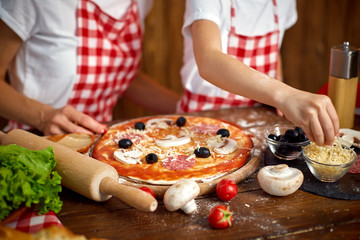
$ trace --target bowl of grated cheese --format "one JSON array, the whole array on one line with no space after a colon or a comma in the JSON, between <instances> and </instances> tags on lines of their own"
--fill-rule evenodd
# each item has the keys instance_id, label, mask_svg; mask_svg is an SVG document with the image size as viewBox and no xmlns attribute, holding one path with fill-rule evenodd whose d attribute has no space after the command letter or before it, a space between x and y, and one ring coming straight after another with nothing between
<instances>
[{"instance_id":1,"label":"bowl of grated cheese","mask_svg":"<svg viewBox=\"0 0 360 240\"><path fill-rule=\"evenodd\" d=\"M304 147L302 153L308 167L312 174L319 180L323 182L334 182L338 180L344 176L348 171L357 158L357 155L353 149L347 147L340 144L339 140L335 140L333 146L319 146L312 142L308 145Z\"/></svg>"}]
</instances>

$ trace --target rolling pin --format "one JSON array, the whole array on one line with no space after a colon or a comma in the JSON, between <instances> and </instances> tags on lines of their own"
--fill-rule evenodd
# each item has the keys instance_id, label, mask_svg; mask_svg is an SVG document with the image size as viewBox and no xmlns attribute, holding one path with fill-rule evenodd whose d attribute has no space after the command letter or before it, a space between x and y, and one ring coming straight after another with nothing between
<instances>
[{"instance_id":1,"label":"rolling pin","mask_svg":"<svg viewBox=\"0 0 360 240\"><path fill-rule=\"evenodd\" d=\"M114 196L131 206L140 210L148 212L152 212L156 210L158 203L151 195L139 189L118 183L118 172L111 166L75 151L69 148L43 138L26 131L19 129L15 129L5 134L0 131L0 142L2 145L15 144L33 150L42 150L52 145L55 155L56 165L54 169L59 173L62 178L62 185L86 197L95 201L105 201Z\"/></svg>"}]
</instances>

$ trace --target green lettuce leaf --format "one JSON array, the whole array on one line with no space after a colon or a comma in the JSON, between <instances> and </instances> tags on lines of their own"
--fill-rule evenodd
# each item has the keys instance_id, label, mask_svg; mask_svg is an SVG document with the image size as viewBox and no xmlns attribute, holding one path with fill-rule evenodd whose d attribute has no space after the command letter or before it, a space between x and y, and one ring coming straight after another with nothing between
<instances>
[{"instance_id":1,"label":"green lettuce leaf","mask_svg":"<svg viewBox=\"0 0 360 240\"><path fill-rule=\"evenodd\" d=\"M7 216L13 211L24 205L28 207L34 205L39 214L44 214L51 210L56 213L60 211L62 206L62 202L57 194L61 191L61 177L57 172L52 170L56 164L53 149L51 146L43 150L35 151L12 144L5 146L0 146L0 221Z\"/></svg>"}]
</instances>

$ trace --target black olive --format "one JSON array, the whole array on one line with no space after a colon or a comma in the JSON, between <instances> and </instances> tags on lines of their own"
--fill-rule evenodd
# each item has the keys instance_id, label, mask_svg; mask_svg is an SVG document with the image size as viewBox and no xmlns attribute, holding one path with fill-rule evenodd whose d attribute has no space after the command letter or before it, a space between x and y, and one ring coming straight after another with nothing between
<instances>
[{"instance_id":1,"label":"black olive","mask_svg":"<svg viewBox=\"0 0 360 240\"><path fill-rule=\"evenodd\" d=\"M184 126L186 122L186 118L182 116L180 116L176 121L176 125L179 127Z\"/></svg>"},{"instance_id":2,"label":"black olive","mask_svg":"<svg viewBox=\"0 0 360 240\"><path fill-rule=\"evenodd\" d=\"M195 149L194 154L195 152L196 157L202 158L206 158L210 156L210 151L209 149L204 147L200 147L200 148Z\"/></svg>"},{"instance_id":3,"label":"black olive","mask_svg":"<svg viewBox=\"0 0 360 240\"><path fill-rule=\"evenodd\" d=\"M284 135L280 135L282 136L278 139L279 142L284 143L289 143L289 141Z\"/></svg>"},{"instance_id":4,"label":"black olive","mask_svg":"<svg viewBox=\"0 0 360 240\"><path fill-rule=\"evenodd\" d=\"M295 130L300 134L298 135L302 134L305 134L302 128L301 128L297 126L296 125Z\"/></svg>"},{"instance_id":5,"label":"black olive","mask_svg":"<svg viewBox=\"0 0 360 240\"><path fill-rule=\"evenodd\" d=\"M281 138L284 138L284 135L281 134L277 136L276 140L279 141L280 141Z\"/></svg>"},{"instance_id":6,"label":"black olive","mask_svg":"<svg viewBox=\"0 0 360 240\"><path fill-rule=\"evenodd\" d=\"M289 147L286 145L279 145L279 146L276 150L276 154L281 156L285 156L292 153L291 152L290 150L289 152Z\"/></svg>"},{"instance_id":7,"label":"black olive","mask_svg":"<svg viewBox=\"0 0 360 240\"><path fill-rule=\"evenodd\" d=\"M300 136L299 134L299 141L301 142L308 141L309 140L305 134L301 134Z\"/></svg>"},{"instance_id":8,"label":"black olive","mask_svg":"<svg viewBox=\"0 0 360 240\"><path fill-rule=\"evenodd\" d=\"M276 141L277 140L277 136L274 134L270 134L269 133L268 138Z\"/></svg>"},{"instance_id":9,"label":"black olive","mask_svg":"<svg viewBox=\"0 0 360 240\"><path fill-rule=\"evenodd\" d=\"M134 128L138 130L144 130L145 128L145 124L142 122L137 122L134 124Z\"/></svg>"},{"instance_id":10,"label":"black olive","mask_svg":"<svg viewBox=\"0 0 360 240\"><path fill-rule=\"evenodd\" d=\"M124 138L124 139L119 140L118 144L119 148L123 148L126 149L131 147L132 145L133 144L131 140L129 139Z\"/></svg>"},{"instance_id":11,"label":"black olive","mask_svg":"<svg viewBox=\"0 0 360 240\"><path fill-rule=\"evenodd\" d=\"M290 142L297 142L298 140L298 138L299 134L297 130L293 129L290 129L286 130L284 137Z\"/></svg>"},{"instance_id":12,"label":"black olive","mask_svg":"<svg viewBox=\"0 0 360 240\"><path fill-rule=\"evenodd\" d=\"M300 142L307 141L308 139L305 133L302 128L298 127L295 127L295 130L298 131L299 135L298 136L298 141Z\"/></svg>"},{"instance_id":13,"label":"black olive","mask_svg":"<svg viewBox=\"0 0 360 240\"><path fill-rule=\"evenodd\" d=\"M156 163L158 160L158 158L156 154L154 153L149 153L145 158L147 163L150 164Z\"/></svg>"},{"instance_id":14,"label":"black olive","mask_svg":"<svg viewBox=\"0 0 360 240\"><path fill-rule=\"evenodd\" d=\"M230 134L229 130L225 129L219 129L216 134L219 135L221 135L221 137L229 137L230 135Z\"/></svg>"}]
</instances>

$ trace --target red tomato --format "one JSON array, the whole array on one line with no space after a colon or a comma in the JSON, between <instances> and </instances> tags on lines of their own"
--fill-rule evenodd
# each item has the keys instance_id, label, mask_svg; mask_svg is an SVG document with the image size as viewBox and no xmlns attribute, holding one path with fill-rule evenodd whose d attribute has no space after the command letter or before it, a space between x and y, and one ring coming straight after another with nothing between
<instances>
[{"instance_id":1,"label":"red tomato","mask_svg":"<svg viewBox=\"0 0 360 240\"><path fill-rule=\"evenodd\" d=\"M223 179L217 184L216 189L217 196L222 200L225 201L229 201L235 197L238 191L238 189L237 185L233 180L229 179Z\"/></svg>"},{"instance_id":2,"label":"red tomato","mask_svg":"<svg viewBox=\"0 0 360 240\"><path fill-rule=\"evenodd\" d=\"M209 224L214 228L226 228L230 226L231 226L232 220L232 214L233 214L230 210L230 208L223 205L218 205L214 207L213 207L210 212L208 218Z\"/></svg>"},{"instance_id":3,"label":"red tomato","mask_svg":"<svg viewBox=\"0 0 360 240\"><path fill-rule=\"evenodd\" d=\"M150 194L155 198L156 198L155 194L152 189L149 188L145 186L143 186L139 188L141 190Z\"/></svg>"}]
</instances>

